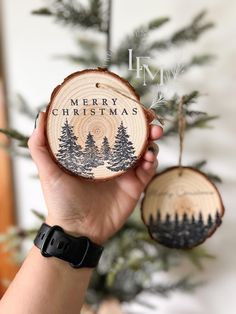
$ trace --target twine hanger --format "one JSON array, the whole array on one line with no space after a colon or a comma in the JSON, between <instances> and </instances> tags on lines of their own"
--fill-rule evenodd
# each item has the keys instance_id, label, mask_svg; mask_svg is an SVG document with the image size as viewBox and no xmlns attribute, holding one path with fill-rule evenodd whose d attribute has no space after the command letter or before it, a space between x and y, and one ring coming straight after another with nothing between
<instances>
[{"instance_id":1,"label":"twine hanger","mask_svg":"<svg viewBox=\"0 0 236 314\"><path fill-rule=\"evenodd\" d=\"M184 103L184 99L185 98L181 97L178 108L178 125L179 143L179 160L178 164L179 170L179 175L181 176L183 171L182 162L183 148L185 129L186 125L186 121L184 112L183 107Z\"/></svg>"},{"instance_id":2,"label":"twine hanger","mask_svg":"<svg viewBox=\"0 0 236 314\"><path fill-rule=\"evenodd\" d=\"M184 136L185 132L186 122L185 116L183 108L184 102L184 97L181 97L178 107L178 124L179 144L179 159L178 163L179 171L179 175L181 176L183 171L182 162L183 148ZM122 91L107 84L101 83L96 83L96 87L98 88L102 88L109 89L141 105L146 112L149 110L139 101L129 96ZM155 113L155 116L158 121L163 125L164 125L164 121L165 119L159 116Z\"/></svg>"},{"instance_id":3,"label":"twine hanger","mask_svg":"<svg viewBox=\"0 0 236 314\"><path fill-rule=\"evenodd\" d=\"M96 83L96 87L99 88L109 89L129 99L137 103L142 106L143 109L147 112L148 112L148 109L139 101L129 96L122 91L107 84L101 83ZM152 112L155 114L155 118L159 121L161 125L164 125L164 119L156 114L153 110Z\"/></svg>"}]
</instances>

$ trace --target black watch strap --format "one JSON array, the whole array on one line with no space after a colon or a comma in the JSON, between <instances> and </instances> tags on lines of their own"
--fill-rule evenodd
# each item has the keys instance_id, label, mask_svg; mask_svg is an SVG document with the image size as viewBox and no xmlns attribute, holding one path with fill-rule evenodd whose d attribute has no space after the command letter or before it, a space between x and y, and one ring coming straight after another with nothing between
<instances>
[{"instance_id":1,"label":"black watch strap","mask_svg":"<svg viewBox=\"0 0 236 314\"><path fill-rule=\"evenodd\" d=\"M50 226L43 222L38 232L34 241L34 244L41 250L41 254L46 257L50 257L53 256L68 262L70 263L72 267L77 268L87 267L92 268L96 267L103 251L103 247L94 243L85 236L79 237L75 237L65 233L63 229L59 226Z\"/></svg>"}]
</instances>

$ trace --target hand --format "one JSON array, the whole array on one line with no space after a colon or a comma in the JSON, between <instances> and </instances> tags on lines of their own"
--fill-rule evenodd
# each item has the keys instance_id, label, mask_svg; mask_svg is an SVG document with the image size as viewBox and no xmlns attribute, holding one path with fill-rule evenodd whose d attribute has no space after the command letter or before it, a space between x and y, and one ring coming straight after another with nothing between
<instances>
[{"instance_id":1,"label":"hand","mask_svg":"<svg viewBox=\"0 0 236 314\"><path fill-rule=\"evenodd\" d=\"M157 145L156 152L147 150L138 166L136 168L128 170L125 174L105 182L95 182L72 176L63 171L53 160L50 155L46 146L46 141L44 133L46 116L42 111L39 115L37 127L30 138L28 144L30 149L31 155L37 166L42 187L48 211L46 222L50 225L60 225L65 231L75 235L84 235L88 237L95 243L102 244L117 231L118 231L132 212L144 189L156 171L157 163L156 156L158 152ZM162 136L162 127L150 125L150 141L149 146L155 147L151 141L156 140Z\"/></svg>"}]
</instances>

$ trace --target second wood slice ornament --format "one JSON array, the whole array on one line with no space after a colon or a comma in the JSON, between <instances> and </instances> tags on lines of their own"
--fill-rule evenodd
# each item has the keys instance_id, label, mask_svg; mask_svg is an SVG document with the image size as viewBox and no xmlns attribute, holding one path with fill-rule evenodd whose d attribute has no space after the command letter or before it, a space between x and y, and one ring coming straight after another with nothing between
<instances>
[{"instance_id":1,"label":"second wood slice ornament","mask_svg":"<svg viewBox=\"0 0 236 314\"><path fill-rule=\"evenodd\" d=\"M142 214L142 218L152 238L162 245L172 248L181 249L185 249L192 248L204 242L208 237L212 235L221 223L224 212L224 208L220 194L215 186L205 174L194 168L182 166L182 159L184 135L186 122L185 118L184 97L182 97L179 103L178 110L178 123L179 143L180 147L179 152L179 165L175 167L169 168L165 171L154 177L148 185L146 189L141 208Z\"/></svg>"},{"instance_id":2,"label":"second wood slice ornament","mask_svg":"<svg viewBox=\"0 0 236 314\"><path fill-rule=\"evenodd\" d=\"M224 209L220 195L214 184L202 173L190 167L182 167L180 176L180 171L179 167L173 167L154 177L147 187L142 204L142 217L144 222L147 226L150 234L157 242L171 248L191 248L205 241L217 228L221 223L221 219L224 213Z\"/></svg>"},{"instance_id":3,"label":"second wood slice ornament","mask_svg":"<svg viewBox=\"0 0 236 314\"><path fill-rule=\"evenodd\" d=\"M46 133L49 148L55 161L66 171L74 175L96 180L105 180L121 174L130 168L134 167L146 149L149 129L147 120L146 111L140 103L139 98L130 84L119 76L109 71L101 69L92 69L74 73L65 79L63 83L54 90L47 111Z\"/></svg>"}]
</instances>

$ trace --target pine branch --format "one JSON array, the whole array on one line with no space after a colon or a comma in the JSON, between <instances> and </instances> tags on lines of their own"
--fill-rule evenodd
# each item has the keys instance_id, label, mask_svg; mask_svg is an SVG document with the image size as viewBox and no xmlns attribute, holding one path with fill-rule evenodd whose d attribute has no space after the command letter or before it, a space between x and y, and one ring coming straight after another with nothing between
<instances>
[{"instance_id":1,"label":"pine branch","mask_svg":"<svg viewBox=\"0 0 236 314\"><path fill-rule=\"evenodd\" d=\"M189 94L182 96L184 108L183 109L185 115L186 121L186 131L195 128L210 128L209 122L219 118L218 116L214 115L209 115L205 112L196 110L189 109L190 106L195 103L200 95L198 91L194 91ZM171 135L174 135L178 133L178 106L180 99L179 95L175 95L163 104L158 107L153 109L161 116L165 118L173 120L169 127L165 131L165 138Z\"/></svg>"},{"instance_id":2,"label":"pine branch","mask_svg":"<svg viewBox=\"0 0 236 314\"><path fill-rule=\"evenodd\" d=\"M144 30L146 28L148 30L157 30L155 29L159 28L171 20L167 17L160 17L162 18L158 18L151 21L146 25L148 26L144 26Z\"/></svg>"},{"instance_id":3,"label":"pine branch","mask_svg":"<svg viewBox=\"0 0 236 314\"><path fill-rule=\"evenodd\" d=\"M146 37L137 35L139 31L138 29L131 34L127 35L122 41L118 48L114 53L113 51L113 56L111 62L112 65L120 66L124 64L127 65L128 53L128 49L133 49L133 59L137 56L141 56L143 55L147 56L151 53L147 51L146 42Z\"/></svg>"},{"instance_id":4,"label":"pine branch","mask_svg":"<svg viewBox=\"0 0 236 314\"><path fill-rule=\"evenodd\" d=\"M34 209L31 209L31 212L41 221L45 221L45 215L44 215L38 211Z\"/></svg>"},{"instance_id":5,"label":"pine branch","mask_svg":"<svg viewBox=\"0 0 236 314\"><path fill-rule=\"evenodd\" d=\"M88 29L95 29L101 32L107 31L103 24L102 8L102 4L101 0L89 0L87 6L82 5L82 4L75 0L53 0L49 6L45 7L32 11L32 14L47 16L53 16L57 22L59 22L66 26L74 26L83 28Z\"/></svg>"},{"instance_id":6,"label":"pine branch","mask_svg":"<svg viewBox=\"0 0 236 314\"><path fill-rule=\"evenodd\" d=\"M212 183L217 183L221 184L223 182L221 178L217 175L209 172L204 173L206 174L210 181L214 182Z\"/></svg>"},{"instance_id":7,"label":"pine branch","mask_svg":"<svg viewBox=\"0 0 236 314\"><path fill-rule=\"evenodd\" d=\"M142 25L138 27L124 38L119 46L119 47L116 52L114 52L111 64L118 65L127 64L128 49L133 49L134 59L136 55L138 56L143 55L148 56L150 53L148 49L147 48L146 42L150 31L152 31L156 30L168 22L169 22L169 18L165 17L161 17L153 20L146 24L147 25Z\"/></svg>"},{"instance_id":8,"label":"pine branch","mask_svg":"<svg viewBox=\"0 0 236 314\"><path fill-rule=\"evenodd\" d=\"M182 72L178 73L178 77L179 76L183 74L186 74L188 70L195 66L203 66L210 63L211 62L215 59L215 56L211 54L202 54L200 55L196 55L192 56L190 60L186 62L184 62L180 65L181 67L181 71ZM172 72L172 69L168 70L166 71Z\"/></svg>"},{"instance_id":9,"label":"pine branch","mask_svg":"<svg viewBox=\"0 0 236 314\"><path fill-rule=\"evenodd\" d=\"M188 254L188 258L199 270L203 270L203 260L206 259L210 260L215 259L215 256L211 254L210 254L201 246L194 249L190 250L190 252L187 252L186 250L186 254Z\"/></svg>"},{"instance_id":10,"label":"pine branch","mask_svg":"<svg viewBox=\"0 0 236 314\"><path fill-rule=\"evenodd\" d=\"M196 128L200 128L203 129L207 128L209 129L213 127L210 124L209 126L209 122L215 120L219 118L220 117L215 115L210 116L205 114L202 116L197 116L197 118L191 120L193 121L187 121L186 124L186 131ZM178 133L178 123L176 119L176 122L170 127L165 132L165 137L172 135L172 136ZM193 115L192 113L191 115Z\"/></svg>"},{"instance_id":11,"label":"pine branch","mask_svg":"<svg viewBox=\"0 0 236 314\"><path fill-rule=\"evenodd\" d=\"M211 181L214 183L222 183L222 179L217 175L210 172L204 170L203 168L207 165L207 161L206 160L202 160L202 161L197 162L191 165L192 167L204 172L205 174L209 179Z\"/></svg>"},{"instance_id":12,"label":"pine branch","mask_svg":"<svg viewBox=\"0 0 236 314\"><path fill-rule=\"evenodd\" d=\"M37 9L32 11L32 14L44 16L48 16L53 15L52 11L48 8L47 7L43 7L39 9Z\"/></svg>"},{"instance_id":13,"label":"pine branch","mask_svg":"<svg viewBox=\"0 0 236 314\"><path fill-rule=\"evenodd\" d=\"M210 116L211 115L205 115L207 116L199 117L192 122L188 122L186 126L186 129L201 128L212 128L212 126L208 124L211 121L218 119L219 117L218 115L214 115Z\"/></svg>"},{"instance_id":14,"label":"pine branch","mask_svg":"<svg viewBox=\"0 0 236 314\"><path fill-rule=\"evenodd\" d=\"M180 290L186 292L191 292L193 291L203 283L201 282L192 282L190 278L190 276L187 276L183 278L174 283L163 285L157 285L156 287L152 287L146 290L153 294L157 294L155 293L161 294L161 295L166 297L169 293L174 291L176 290Z\"/></svg>"},{"instance_id":15,"label":"pine branch","mask_svg":"<svg viewBox=\"0 0 236 314\"><path fill-rule=\"evenodd\" d=\"M9 137L9 138L14 139L18 141L18 146L21 147L27 148L28 147L27 142L28 144L29 137L24 135L18 131L14 129L1 129L0 127L0 133L2 133Z\"/></svg>"},{"instance_id":16,"label":"pine branch","mask_svg":"<svg viewBox=\"0 0 236 314\"><path fill-rule=\"evenodd\" d=\"M206 166L207 162L206 160L202 160L197 162L196 162L191 165L192 167L198 169L198 170L202 170L203 167Z\"/></svg>"},{"instance_id":17,"label":"pine branch","mask_svg":"<svg viewBox=\"0 0 236 314\"><path fill-rule=\"evenodd\" d=\"M159 106L155 108L154 108L159 115L165 118L166 116L166 118L170 117L173 121L173 125L172 126L174 131L176 129L176 125L177 121L178 105L181 97L176 94L170 99L165 99L165 102ZM190 93L182 96L184 108L183 109L186 116L203 115L206 113L198 111L190 110L189 111L188 107L196 103L197 100L200 95L201 94L197 91L193 91ZM165 131L165 135L166 137L166 133Z\"/></svg>"},{"instance_id":18,"label":"pine branch","mask_svg":"<svg viewBox=\"0 0 236 314\"><path fill-rule=\"evenodd\" d=\"M197 99L200 95L201 94L197 91L194 91L189 94L183 96L183 105L188 105L188 106L192 104L196 103Z\"/></svg>"},{"instance_id":19,"label":"pine branch","mask_svg":"<svg viewBox=\"0 0 236 314\"><path fill-rule=\"evenodd\" d=\"M150 46L150 49L153 50L167 49L171 47L172 46L179 46L184 44L188 42L192 42L198 40L201 35L205 32L213 27L215 25L211 22L206 22L202 21L206 15L206 11L202 11L196 16L190 24L174 33L169 39L158 41L153 42Z\"/></svg>"},{"instance_id":20,"label":"pine branch","mask_svg":"<svg viewBox=\"0 0 236 314\"><path fill-rule=\"evenodd\" d=\"M186 68L189 68L193 66L202 66L208 64L214 60L215 58L215 56L211 54L204 54L200 55L197 55L192 57L192 59L188 62L190 63L186 64Z\"/></svg>"},{"instance_id":21,"label":"pine branch","mask_svg":"<svg viewBox=\"0 0 236 314\"><path fill-rule=\"evenodd\" d=\"M64 58L69 60L70 62L81 65L91 67L91 65L94 65L94 67L101 66L103 62L99 57L99 56L102 52L101 46L99 42L83 37L77 39L77 41L80 51L77 55L73 54L69 54L61 56L57 56L57 58Z\"/></svg>"}]
</instances>

